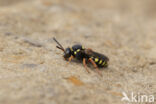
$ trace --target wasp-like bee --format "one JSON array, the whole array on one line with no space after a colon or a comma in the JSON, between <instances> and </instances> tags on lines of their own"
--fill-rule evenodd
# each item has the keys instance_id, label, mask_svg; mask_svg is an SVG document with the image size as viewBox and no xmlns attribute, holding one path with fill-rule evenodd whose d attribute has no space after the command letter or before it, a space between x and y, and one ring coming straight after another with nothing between
<instances>
[{"instance_id":1,"label":"wasp-like bee","mask_svg":"<svg viewBox=\"0 0 156 104\"><path fill-rule=\"evenodd\" d=\"M95 52L91 49L87 49L83 47L84 46L78 44L74 45L70 48L69 47L65 49L63 47L54 37L53 39L58 45L59 46L55 46L59 49L60 49L64 52L64 56L62 57L66 58L64 59L70 62L73 58L75 58L83 62L83 66L84 65L87 72L89 73L89 70L87 68L87 64L85 63L90 62L95 67L97 72L98 72L98 74L102 76L102 75L98 68L101 67L107 67L108 65L109 58L102 54Z\"/></svg>"}]
</instances>

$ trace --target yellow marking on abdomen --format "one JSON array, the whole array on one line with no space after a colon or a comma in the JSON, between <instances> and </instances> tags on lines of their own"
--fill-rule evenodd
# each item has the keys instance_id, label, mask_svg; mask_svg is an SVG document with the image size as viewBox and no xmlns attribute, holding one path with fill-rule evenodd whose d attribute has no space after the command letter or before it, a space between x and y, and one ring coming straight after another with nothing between
<instances>
[{"instance_id":1,"label":"yellow marking on abdomen","mask_svg":"<svg viewBox=\"0 0 156 104\"><path fill-rule=\"evenodd\" d=\"M100 65L102 62L102 60L100 60L99 63Z\"/></svg>"},{"instance_id":2,"label":"yellow marking on abdomen","mask_svg":"<svg viewBox=\"0 0 156 104\"><path fill-rule=\"evenodd\" d=\"M105 64L105 60L102 65L103 67Z\"/></svg>"},{"instance_id":3,"label":"yellow marking on abdomen","mask_svg":"<svg viewBox=\"0 0 156 104\"><path fill-rule=\"evenodd\" d=\"M99 59L97 58L95 58L95 62L98 62Z\"/></svg>"}]
</instances>

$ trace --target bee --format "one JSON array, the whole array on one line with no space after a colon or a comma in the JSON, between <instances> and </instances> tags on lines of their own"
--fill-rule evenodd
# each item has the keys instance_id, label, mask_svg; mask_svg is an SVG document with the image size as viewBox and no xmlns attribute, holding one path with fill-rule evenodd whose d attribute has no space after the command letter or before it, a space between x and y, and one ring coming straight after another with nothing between
<instances>
[{"instance_id":1,"label":"bee","mask_svg":"<svg viewBox=\"0 0 156 104\"><path fill-rule=\"evenodd\" d=\"M63 58L64 56L64 59L70 62L73 58L77 58L76 59L81 61L82 63L83 61L83 64L87 72L90 73L87 67L87 63L90 62L95 68L97 72L100 76L102 76L101 71L100 73L99 68L103 67L107 67L108 65L109 58L106 56L97 52L95 52L91 49L89 48L87 49L82 46L83 45L77 44L73 45L71 48L69 47L65 49L63 47L54 37L53 39L57 44L56 48L57 48L63 51L64 53Z\"/></svg>"}]
</instances>

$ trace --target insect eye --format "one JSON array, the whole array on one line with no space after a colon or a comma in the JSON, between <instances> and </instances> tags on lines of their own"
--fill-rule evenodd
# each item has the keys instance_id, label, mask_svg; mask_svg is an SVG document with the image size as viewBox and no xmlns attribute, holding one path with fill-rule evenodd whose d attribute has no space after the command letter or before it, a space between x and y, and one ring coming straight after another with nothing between
<instances>
[{"instance_id":1,"label":"insect eye","mask_svg":"<svg viewBox=\"0 0 156 104\"><path fill-rule=\"evenodd\" d=\"M69 58L71 55L70 47L69 49L68 47L65 51L64 58Z\"/></svg>"},{"instance_id":2,"label":"insect eye","mask_svg":"<svg viewBox=\"0 0 156 104\"><path fill-rule=\"evenodd\" d=\"M67 48L65 52L65 54L70 54L71 50L70 52L70 48Z\"/></svg>"}]
</instances>

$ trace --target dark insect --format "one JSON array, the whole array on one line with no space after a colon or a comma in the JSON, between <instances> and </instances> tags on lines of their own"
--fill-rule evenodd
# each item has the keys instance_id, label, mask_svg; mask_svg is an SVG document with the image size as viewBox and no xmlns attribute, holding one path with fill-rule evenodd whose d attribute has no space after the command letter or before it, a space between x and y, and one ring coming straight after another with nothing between
<instances>
[{"instance_id":1,"label":"dark insect","mask_svg":"<svg viewBox=\"0 0 156 104\"><path fill-rule=\"evenodd\" d=\"M55 47L57 47L57 48L62 50L64 52L64 56L62 57L66 58L64 59L70 62L73 58L75 58L81 61L83 61L83 65L84 65L87 72L89 73L89 69L88 71L86 63L89 62L95 67L97 72L98 72L98 74L102 76L102 75L98 68L103 67L107 67L108 65L108 61L109 61L108 57L105 56L105 55L95 52L91 49L87 49L83 47L84 46L78 44L74 45L70 48L69 47L65 49L63 47L54 37L53 40L59 45Z\"/></svg>"}]
</instances>

